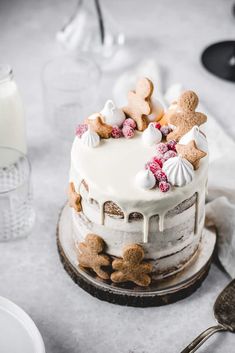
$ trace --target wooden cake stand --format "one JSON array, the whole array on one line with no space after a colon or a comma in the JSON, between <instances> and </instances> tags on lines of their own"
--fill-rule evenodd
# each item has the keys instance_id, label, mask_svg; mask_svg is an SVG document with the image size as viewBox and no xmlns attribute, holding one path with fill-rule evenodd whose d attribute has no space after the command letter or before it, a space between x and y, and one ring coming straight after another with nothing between
<instances>
[{"instance_id":1,"label":"wooden cake stand","mask_svg":"<svg viewBox=\"0 0 235 353\"><path fill-rule=\"evenodd\" d=\"M182 299L192 294L201 284L208 274L216 241L216 236L214 232L205 228L203 231L201 243L199 247L198 254L186 268L177 274L170 277L152 282L150 286L146 288L142 288L134 285L126 284L115 284L110 281L106 281L102 280L89 270L80 269L78 265L73 237L71 210L68 205L65 205L59 217L57 229L57 240L58 250L62 264L75 283L92 295L102 300L121 305L125 305L138 307L159 306L172 303Z\"/></svg>"}]
</instances>

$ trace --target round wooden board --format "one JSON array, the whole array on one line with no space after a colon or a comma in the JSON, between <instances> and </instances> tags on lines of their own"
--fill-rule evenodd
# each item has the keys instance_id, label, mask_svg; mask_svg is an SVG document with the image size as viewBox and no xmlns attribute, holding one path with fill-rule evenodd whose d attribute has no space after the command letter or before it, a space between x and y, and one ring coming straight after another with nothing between
<instances>
[{"instance_id":1,"label":"round wooden board","mask_svg":"<svg viewBox=\"0 0 235 353\"><path fill-rule=\"evenodd\" d=\"M212 231L204 228L201 243L198 252L198 254L190 265L176 275L163 279L155 281L147 288L143 288L127 284L118 285L100 279L90 271L82 269L78 266L73 237L73 230L72 226L71 209L66 204L59 217L57 228L57 242L58 250L62 264L67 272L76 284L95 297L115 304L139 307L159 306L173 303L190 295L198 288L206 277L208 273L216 241L216 234Z\"/></svg>"}]
</instances>

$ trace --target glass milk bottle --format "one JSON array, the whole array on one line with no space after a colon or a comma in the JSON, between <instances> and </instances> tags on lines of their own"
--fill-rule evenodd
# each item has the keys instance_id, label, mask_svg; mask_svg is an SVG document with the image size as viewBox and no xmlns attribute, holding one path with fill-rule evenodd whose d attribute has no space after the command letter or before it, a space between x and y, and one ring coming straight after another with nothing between
<instances>
[{"instance_id":1,"label":"glass milk bottle","mask_svg":"<svg viewBox=\"0 0 235 353\"><path fill-rule=\"evenodd\" d=\"M0 65L0 146L5 146L13 148L25 154L26 154L26 146L25 123L24 111L21 98L19 94L18 88L14 80L12 69L7 65Z\"/></svg>"}]
</instances>

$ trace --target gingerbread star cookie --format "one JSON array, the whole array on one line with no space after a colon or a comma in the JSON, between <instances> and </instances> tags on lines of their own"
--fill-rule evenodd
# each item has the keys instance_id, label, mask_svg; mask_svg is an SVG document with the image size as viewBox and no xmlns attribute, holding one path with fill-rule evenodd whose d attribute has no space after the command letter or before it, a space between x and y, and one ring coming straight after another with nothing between
<instances>
[{"instance_id":1,"label":"gingerbread star cookie","mask_svg":"<svg viewBox=\"0 0 235 353\"><path fill-rule=\"evenodd\" d=\"M174 125L176 128L172 132L167 135L167 141L174 140L179 141L181 137L191 130L192 127L196 125L200 126L202 124L206 122L207 118L205 114L195 111L199 102L198 97L193 91L186 91L181 95L177 104L177 109L166 113L165 117L167 120L168 124Z\"/></svg>"},{"instance_id":2,"label":"gingerbread star cookie","mask_svg":"<svg viewBox=\"0 0 235 353\"><path fill-rule=\"evenodd\" d=\"M176 150L182 157L186 159L193 165L194 169L198 169L199 167L199 163L201 158L205 157L208 154L203 151L198 149L196 144L195 140L192 140L186 145L177 144L176 146Z\"/></svg>"},{"instance_id":3,"label":"gingerbread star cookie","mask_svg":"<svg viewBox=\"0 0 235 353\"><path fill-rule=\"evenodd\" d=\"M112 130L112 126L105 123L103 121L100 115L98 113L93 116L87 118L85 122L85 123L89 124L96 133L102 138L107 139L111 137Z\"/></svg>"},{"instance_id":4,"label":"gingerbread star cookie","mask_svg":"<svg viewBox=\"0 0 235 353\"><path fill-rule=\"evenodd\" d=\"M77 212L80 212L82 210L81 201L81 195L75 191L75 187L72 181L71 183L70 181L69 185L68 196L69 206L74 208Z\"/></svg>"},{"instance_id":5,"label":"gingerbread star cookie","mask_svg":"<svg viewBox=\"0 0 235 353\"><path fill-rule=\"evenodd\" d=\"M105 279L109 279L109 273L102 268L103 266L106 267L110 265L110 259L108 255L103 254L105 247L105 243L102 238L94 234L88 234L86 237L84 242L79 243L78 250L79 248L78 257L78 261L80 266L85 268L89 268L93 270L100 278Z\"/></svg>"},{"instance_id":6,"label":"gingerbread star cookie","mask_svg":"<svg viewBox=\"0 0 235 353\"><path fill-rule=\"evenodd\" d=\"M146 263L142 262L144 255L144 250L140 245L136 244L132 244L125 247L123 254L123 259L117 259L112 262L112 266L115 271L111 275L111 280L116 283L131 281L140 286L147 286L150 284L151 280L150 274L152 270L152 266L150 263Z\"/></svg>"},{"instance_id":7,"label":"gingerbread star cookie","mask_svg":"<svg viewBox=\"0 0 235 353\"><path fill-rule=\"evenodd\" d=\"M153 85L152 81L147 78L141 78L137 83L135 91L130 91L128 94L128 105L122 109L128 117L130 117L137 122L137 130L142 131L146 129L148 125L147 115L151 114L152 110L151 101L151 96L153 92Z\"/></svg>"}]
</instances>

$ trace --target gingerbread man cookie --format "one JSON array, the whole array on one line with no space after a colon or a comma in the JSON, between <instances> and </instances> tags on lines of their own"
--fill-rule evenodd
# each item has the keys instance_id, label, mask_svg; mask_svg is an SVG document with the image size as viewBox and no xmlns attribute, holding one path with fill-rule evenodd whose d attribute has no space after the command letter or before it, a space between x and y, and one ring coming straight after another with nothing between
<instances>
[{"instance_id":1,"label":"gingerbread man cookie","mask_svg":"<svg viewBox=\"0 0 235 353\"><path fill-rule=\"evenodd\" d=\"M189 131L190 131L192 127L196 125L200 126L202 124L206 122L207 118L205 114L199 112L195 112L199 101L197 94L192 91L186 91L181 95L177 104L177 110L169 111L165 116L167 120L168 124L174 125L176 128L172 132L167 135L167 141L174 140L179 141L179 139Z\"/></svg>"},{"instance_id":2,"label":"gingerbread man cookie","mask_svg":"<svg viewBox=\"0 0 235 353\"><path fill-rule=\"evenodd\" d=\"M149 263L143 263L142 261L144 257L144 250L140 245L136 244L132 244L125 247L123 254L123 259L117 259L112 262L112 266L115 271L111 275L111 280L117 283L130 281L140 286L147 286L151 283L151 278L149 275L152 270L152 265Z\"/></svg>"},{"instance_id":3,"label":"gingerbread man cookie","mask_svg":"<svg viewBox=\"0 0 235 353\"><path fill-rule=\"evenodd\" d=\"M109 275L102 267L106 267L110 265L110 260L109 256L103 254L104 249L105 247L105 243L102 238L94 234L88 234L86 237L84 242L79 243L78 250L79 248L78 258L79 266L92 269L100 278L105 279L109 279Z\"/></svg>"},{"instance_id":4,"label":"gingerbread man cookie","mask_svg":"<svg viewBox=\"0 0 235 353\"><path fill-rule=\"evenodd\" d=\"M107 124L103 122L101 115L98 113L97 113L86 119L85 123L89 124L96 133L102 138L107 139L111 137L112 130L112 126Z\"/></svg>"},{"instance_id":5,"label":"gingerbread man cookie","mask_svg":"<svg viewBox=\"0 0 235 353\"><path fill-rule=\"evenodd\" d=\"M137 83L135 91L130 91L128 94L128 105L122 109L128 117L130 117L137 122L137 130L142 131L146 129L148 125L147 115L151 114L152 110L151 101L151 96L153 92L153 83L147 78L141 78Z\"/></svg>"},{"instance_id":6,"label":"gingerbread man cookie","mask_svg":"<svg viewBox=\"0 0 235 353\"><path fill-rule=\"evenodd\" d=\"M75 187L73 183L74 182L70 182L69 184L68 197L69 202L69 206L74 208L77 212L80 212L82 209L81 202L81 198L80 194L75 191Z\"/></svg>"}]
</instances>

